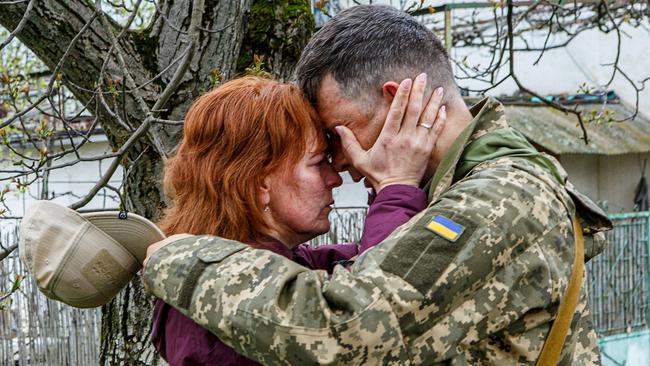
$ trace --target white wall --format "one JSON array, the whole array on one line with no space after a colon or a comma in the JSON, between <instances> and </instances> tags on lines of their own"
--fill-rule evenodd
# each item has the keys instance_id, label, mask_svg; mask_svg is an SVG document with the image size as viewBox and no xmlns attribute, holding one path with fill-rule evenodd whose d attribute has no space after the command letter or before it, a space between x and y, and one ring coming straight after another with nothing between
<instances>
[{"instance_id":1,"label":"white wall","mask_svg":"<svg viewBox=\"0 0 650 366\"><path fill-rule=\"evenodd\" d=\"M559 159L567 171L570 179L580 191L596 201L605 201L609 213L632 212L635 204L633 202L635 189L641 178L643 169L643 163L647 158L648 164L645 171L646 180L650 182L650 154L623 154L625 155L601 156L577 155L562 155Z\"/></svg>"},{"instance_id":2,"label":"white wall","mask_svg":"<svg viewBox=\"0 0 650 366\"><path fill-rule=\"evenodd\" d=\"M613 32L606 34L591 29L579 35L565 48L547 51L537 66L533 64L539 52L518 53L515 71L525 86L541 94L577 93L579 86L583 83L596 86L605 84L611 76L613 67L605 65L614 61L616 46L616 36ZM622 39L620 66L635 82L650 77L650 25L646 23L645 27L634 28L629 26L622 26L625 34ZM617 74L612 84L608 89L615 91L626 104L633 105L635 101L635 92L621 74ZM451 52L457 59L468 54L471 64L487 64L491 55L483 54L476 50L462 49L455 49ZM517 91L515 83L510 79L488 93L490 95L510 95ZM640 110L646 116L650 115L650 83L645 83L649 86L640 94ZM478 88L486 86L476 81L467 80L459 82L460 86ZM543 38L533 39L532 44L540 46Z\"/></svg>"}]
</instances>

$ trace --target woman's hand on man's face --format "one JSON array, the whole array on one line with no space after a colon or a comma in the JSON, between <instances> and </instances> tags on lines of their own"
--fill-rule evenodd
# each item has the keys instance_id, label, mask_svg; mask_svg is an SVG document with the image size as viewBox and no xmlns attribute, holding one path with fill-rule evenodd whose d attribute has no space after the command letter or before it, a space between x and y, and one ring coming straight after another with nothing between
<instances>
[{"instance_id":1,"label":"woman's hand on man's face","mask_svg":"<svg viewBox=\"0 0 650 366\"><path fill-rule=\"evenodd\" d=\"M366 179L374 188L377 193L387 185L400 184L419 186L438 138L446 120L446 107L441 105L443 97L443 91L441 87L435 90L428 103L424 104L424 96L426 84L426 74L420 74L413 82L409 79L402 81L394 97L384 125L378 138L374 145L368 150L363 149L352 132L344 126L337 126L336 130L340 137L343 150L349 160L356 169L365 175Z\"/></svg>"}]
</instances>

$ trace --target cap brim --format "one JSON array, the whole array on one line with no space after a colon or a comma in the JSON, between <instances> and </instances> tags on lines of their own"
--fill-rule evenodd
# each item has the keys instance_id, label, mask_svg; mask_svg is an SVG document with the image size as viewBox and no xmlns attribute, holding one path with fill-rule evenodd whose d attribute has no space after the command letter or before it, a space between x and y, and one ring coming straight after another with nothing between
<instances>
[{"instance_id":1,"label":"cap brim","mask_svg":"<svg viewBox=\"0 0 650 366\"><path fill-rule=\"evenodd\" d=\"M148 246L156 242L163 240L165 236L162 232L154 223L143 217L129 212L125 218L120 218L120 211L98 211L100 212L83 213L82 216L122 245L127 250L142 264L146 256L146 250Z\"/></svg>"}]
</instances>

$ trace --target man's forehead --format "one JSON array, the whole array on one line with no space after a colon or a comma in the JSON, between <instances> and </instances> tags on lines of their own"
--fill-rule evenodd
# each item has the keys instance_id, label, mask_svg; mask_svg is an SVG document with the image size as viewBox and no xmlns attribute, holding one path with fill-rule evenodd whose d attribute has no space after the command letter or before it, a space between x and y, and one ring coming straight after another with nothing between
<instances>
[{"instance_id":1,"label":"man's forehead","mask_svg":"<svg viewBox=\"0 0 650 366\"><path fill-rule=\"evenodd\" d=\"M324 115L328 115L334 113L336 109L332 107L345 101L338 84L332 77L328 75L321 82L316 93L316 108L319 114Z\"/></svg>"},{"instance_id":2,"label":"man's forehead","mask_svg":"<svg viewBox=\"0 0 650 366\"><path fill-rule=\"evenodd\" d=\"M356 100L343 95L338 83L332 77L328 75L322 81L317 92L317 97L316 110L320 117L324 127L331 130L334 126L341 125L348 125L353 124L362 119L367 119L366 113L364 113L364 109L361 104Z\"/></svg>"},{"instance_id":3,"label":"man's forehead","mask_svg":"<svg viewBox=\"0 0 650 366\"><path fill-rule=\"evenodd\" d=\"M351 127L363 120L365 120L364 115L360 113L352 106L346 106L339 104L335 105L325 105L318 109L318 114L319 114L322 126L329 131L333 131L334 127L341 125Z\"/></svg>"}]
</instances>

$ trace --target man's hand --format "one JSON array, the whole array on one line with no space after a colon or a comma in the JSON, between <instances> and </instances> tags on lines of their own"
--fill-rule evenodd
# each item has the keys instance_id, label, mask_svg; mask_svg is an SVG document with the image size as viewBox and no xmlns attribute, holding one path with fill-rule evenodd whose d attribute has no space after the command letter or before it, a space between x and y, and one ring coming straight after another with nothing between
<instances>
[{"instance_id":1,"label":"man's hand","mask_svg":"<svg viewBox=\"0 0 650 366\"><path fill-rule=\"evenodd\" d=\"M175 234L160 241L152 244L148 247L146 252L146 256L143 263L143 267L146 266L148 260L155 251L159 249L172 242L188 237L193 236L189 234Z\"/></svg>"},{"instance_id":2,"label":"man's hand","mask_svg":"<svg viewBox=\"0 0 650 366\"><path fill-rule=\"evenodd\" d=\"M344 153L358 171L365 175L366 179L374 188L377 193L386 186L396 184L419 186L437 139L446 121L446 107L441 105L443 94L442 88L436 89L426 106L424 106L424 94L426 83L426 74L420 74L412 84L410 78L402 81L395 95L388 113L386 121L376 142L369 150L363 150L353 133L347 127L337 125L336 130L340 137Z\"/></svg>"}]
</instances>

